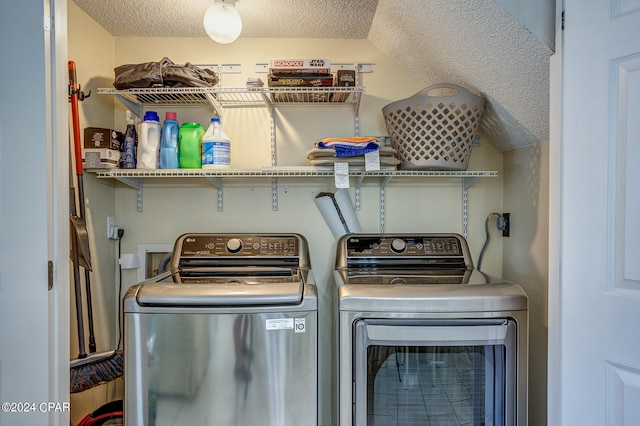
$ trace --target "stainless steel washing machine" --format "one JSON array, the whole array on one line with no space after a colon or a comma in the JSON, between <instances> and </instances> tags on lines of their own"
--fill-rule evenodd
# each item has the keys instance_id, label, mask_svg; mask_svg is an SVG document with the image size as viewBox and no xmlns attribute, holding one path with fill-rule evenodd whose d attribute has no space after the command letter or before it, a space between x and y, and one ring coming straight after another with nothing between
<instances>
[{"instance_id":1,"label":"stainless steel washing machine","mask_svg":"<svg viewBox=\"0 0 640 426\"><path fill-rule=\"evenodd\" d=\"M339 369L339 425L464 425L523 426L527 424L528 299L521 286L487 276L474 269L466 240L458 234L352 234L342 237L338 242L335 278L337 286Z\"/></svg>"},{"instance_id":2,"label":"stainless steel washing machine","mask_svg":"<svg viewBox=\"0 0 640 426\"><path fill-rule=\"evenodd\" d=\"M170 271L130 288L124 299L125 349L125 424L130 426L197 425L229 426L234 425L317 426L317 291L310 266L306 239L296 234L186 234L176 240Z\"/></svg>"}]
</instances>

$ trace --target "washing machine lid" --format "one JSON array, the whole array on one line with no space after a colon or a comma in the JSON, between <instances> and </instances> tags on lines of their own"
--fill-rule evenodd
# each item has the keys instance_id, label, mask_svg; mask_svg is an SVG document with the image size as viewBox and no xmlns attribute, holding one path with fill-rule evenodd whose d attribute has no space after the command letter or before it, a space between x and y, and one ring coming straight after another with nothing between
<instances>
[{"instance_id":1,"label":"washing machine lid","mask_svg":"<svg viewBox=\"0 0 640 426\"><path fill-rule=\"evenodd\" d=\"M142 306L248 306L271 305L292 305L299 304L303 298L304 281L301 275L279 276L267 277L250 275L238 276L206 276L181 278L176 276L168 275L157 281L148 281L140 284L136 296L137 303Z\"/></svg>"},{"instance_id":2,"label":"washing machine lid","mask_svg":"<svg viewBox=\"0 0 640 426\"><path fill-rule=\"evenodd\" d=\"M427 313L493 312L504 311L518 311L528 309L528 299L521 287L516 284L492 277L475 270L470 270L463 274L439 274L435 271L431 274L406 274L396 273L391 275L381 274L346 274L342 271L336 271L335 277L338 288L339 307L341 311L400 313L422 312Z\"/></svg>"}]
</instances>

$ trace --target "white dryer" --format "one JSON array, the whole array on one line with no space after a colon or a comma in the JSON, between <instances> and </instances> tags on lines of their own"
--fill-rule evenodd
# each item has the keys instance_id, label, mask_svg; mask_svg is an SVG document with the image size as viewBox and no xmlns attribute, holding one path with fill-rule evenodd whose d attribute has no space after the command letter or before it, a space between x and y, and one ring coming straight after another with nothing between
<instances>
[{"instance_id":1,"label":"white dryer","mask_svg":"<svg viewBox=\"0 0 640 426\"><path fill-rule=\"evenodd\" d=\"M339 366L339 422L340 426L391 424L400 426L416 424L522 426L527 422L528 301L524 291L516 284L489 277L474 269L465 238L456 234L351 234L341 238L338 243L335 276L337 286Z\"/></svg>"}]
</instances>

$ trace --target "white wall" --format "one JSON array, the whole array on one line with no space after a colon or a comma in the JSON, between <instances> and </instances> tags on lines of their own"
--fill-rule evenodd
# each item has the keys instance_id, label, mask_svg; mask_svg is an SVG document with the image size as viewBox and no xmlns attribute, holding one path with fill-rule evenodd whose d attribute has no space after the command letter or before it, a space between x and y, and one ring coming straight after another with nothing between
<instances>
[{"instance_id":1,"label":"white wall","mask_svg":"<svg viewBox=\"0 0 640 426\"><path fill-rule=\"evenodd\" d=\"M548 285L548 245L549 219L548 215L549 197L549 143L545 142L535 146L504 152L504 212L511 212L511 237L504 238L503 277L521 285L525 290L529 299L529 424L539 426L546 425L547 351L548 311L547 307Z\"/></svg>"},{"instance_id":2,"label":"white wall","mask_svg":"<svg viewBox=\"0 0 640 426\"><path fill-rule=\"evenodd\" d=\"M520 0L493 0L502 7L551 49L555 51L555 0L534 1Z\"/></svg>"}]
</instances>

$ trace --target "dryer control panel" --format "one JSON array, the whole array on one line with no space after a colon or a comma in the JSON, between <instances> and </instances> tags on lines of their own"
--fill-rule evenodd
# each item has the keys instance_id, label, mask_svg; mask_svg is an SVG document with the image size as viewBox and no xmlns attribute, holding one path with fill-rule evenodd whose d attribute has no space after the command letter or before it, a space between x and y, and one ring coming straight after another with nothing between
<instances>
[{"instance_id":1,"label":"dryer control panel","mask_svg":"<svg viewBox=\"0 0 640 426\"><path fill-rule=\"evenodd\" d=\"M342 237L338 245L337 262L337 268L344 268L350 265L374 264L399 265L404 262L438 265L454 263L464 267L472 267L472 262L465 239L457 234L352 234Z\"/></svg>"}]
</instances>

